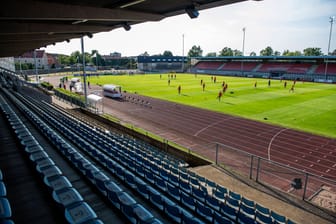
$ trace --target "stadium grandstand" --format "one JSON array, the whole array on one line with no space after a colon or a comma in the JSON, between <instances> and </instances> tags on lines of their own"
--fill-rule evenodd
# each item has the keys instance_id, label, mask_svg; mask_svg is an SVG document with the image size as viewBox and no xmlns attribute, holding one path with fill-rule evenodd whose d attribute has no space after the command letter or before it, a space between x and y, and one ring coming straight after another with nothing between
<instances>
[{"instance_id":1,"label":"stadium grandstand","mask_svg":"<svg viewBox=\"0 0 336 224\"><path fill-rule=\"evenodd\" d=\"M138 56L137 59L137 65L139 70L145 72L162 72L160 73L169 72L183 72L187 64L187 57L175 56L170 57L162 56Z\"/></svg>"},{"instance_id":2,"label":"stadium grandstand","mask_svg":"<svg viewBox=\"0 0 336 224\"><path fill-rule=\"evenodd\" d=\"M302 223L335 223L336 217L330 211L273 189L264 187L259 191L255 186L256 182L248 182L247 178L235 176L233 172L226 174L225 178L212 178L199 174L195 168L204 166L214 172L223 175L223 170L213 162L180 150L175 146L170 146L167 142L151 138L147 134L140 134L133 129L90 112L82 100L79 108L71 96L55 97L52 92L41 88L37 74L35 81L29 82L23 77L8 67L0 67L0 224L24 223L49 224L68 223L72 224L171 223L230 223L279 223L283 224ZM96 33L121 28L129 30L132 25L149 21L158 21L164 18L185 13L192 18L197 18L199 10L241 2L244 0L204 0L192 1L170 0L151 1L141 0L106 0L102 1L74 0L55 0L51 1L39 0L14 0L4 2L0 10L1 25L0 46L0 57L18 56L27 51L74 38L91 37ZM283 67L269 59L252 58L248 61L228 59L213 62L208 59L197 63L194 68L197 73L229 74L239 75L239 71L263 76L269 74L275 77L279 77L293 71L299 71L306 75L312 72L323 72L324 67L319 65L322 59L315 62L309 60L301 65L287 65ZM157 61L156 66L149 69L177 69L181 62L173 63L167 67ZM138 98L133 101L134 107L151 108ZM328 76L328 81L335 70L335 66L330 60ZM294 181L293 187L300 188L300 183ZM237 184L227 188L231 181ZM257 194L252 198L251 188ZM274 205L276 200L281 206Z\"/></svg>"},{"instance_id":3,"label":"stadium grandstand","mask_svg":"<svg viewBox=\"0 0 336 224\"><path fill-rule=\"evenodd\" d=\"M235 57L202 57L192 58L193 64L191 72L195 73L221 75L238 76L253 77L266 78L295 80L300 80L320 82L336 82L336 56L243 56L237 56Z\"/></svg>"}]
</instances>

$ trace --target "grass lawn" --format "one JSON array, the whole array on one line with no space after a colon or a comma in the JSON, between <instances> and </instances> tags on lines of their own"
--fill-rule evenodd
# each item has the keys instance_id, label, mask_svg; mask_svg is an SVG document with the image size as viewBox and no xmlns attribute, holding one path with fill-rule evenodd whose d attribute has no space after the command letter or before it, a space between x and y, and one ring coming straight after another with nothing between
<instances>
[{"instance_id":1,"label":"grass lawn","mask_svg":"<svg viewBox=\"0 0 336 224\"><path fill-rule=\"evenodd\" d=\"M279 125L318 134L336 138L336 86L332 84L311 83L296 82L294 93L289 91L294 81L287 81L287 88L284 88L284 81L272 80L269 88L267 79L245 78L241 78L221 76L216 76L216 84L211 80L211 76L206 75L182 74L177 74L175 79L171 79L169 86L168 83L168 74L153 74L149 75L120 75L93 77L87 79L93 84L116 84L121 85L123 90L130 92L162 99L203 108L215 111L244 117L260 121ZM229 85L220 102L217 97L222 88L223 81ZM177 88L181 85L181 93L179 96ZM201 80L205 83L205 87L202 91ZM257 82L257 88L253 87L255 82Z\"/></svg>"}]
</instances>

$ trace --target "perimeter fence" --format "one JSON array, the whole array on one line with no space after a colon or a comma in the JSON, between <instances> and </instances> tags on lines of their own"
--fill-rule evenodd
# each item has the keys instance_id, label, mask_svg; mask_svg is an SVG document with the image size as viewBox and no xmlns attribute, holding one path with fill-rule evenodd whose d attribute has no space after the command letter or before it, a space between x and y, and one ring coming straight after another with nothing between
<instances>
[{"instance_id":1,"label":"perimeter fence","mask_svg":"<svg viewBox=\"0 0 336 224\"><path fill-rule=\"evenodd\" d=\"M333 211L336 212L335 198L336 196L336 180L329 178L317 175L298 169L255 155L249 153L220 143L211 143L200 148L199 147L192 151L206 150L210 150L211 152L209 159L213 161L218 165L237 173L242 176L253 180L264 185L277 189L297 197Z\"/></svg>"}]
</instances>

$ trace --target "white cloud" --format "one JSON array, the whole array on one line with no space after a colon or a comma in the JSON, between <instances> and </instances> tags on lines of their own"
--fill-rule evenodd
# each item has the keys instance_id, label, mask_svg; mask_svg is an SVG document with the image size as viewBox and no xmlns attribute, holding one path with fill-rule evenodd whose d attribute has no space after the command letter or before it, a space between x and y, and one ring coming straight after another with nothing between
<instances>
[{"instance_id":1,"label":"white cloud","mask_svg":"<svg viewBox=\"0 0 336 224\"><path fill-rule=\"evenodd\" d=\"M185 34L185 56L192 45L200 45L204 53L220 51L224 47L242 50L242 28L246 27L245 53L247 54L252 51L259 52L268 45L281 52L286 49L302 51L305 47L319 47L326 52L330 26L329 16L336 14L336 0L264 0L259 2L249 1L202 11L197 19L190 19L186 14L165 19L159 22L150 22L133 26L131 30L127 32L122 29L118 29L110 32L97 34L91 39L85 38L85 46L86 52L96 48L100 53L107 54L115 51L120 52L124 55L137 55L146 51L151 54L163 53L164 50L170 50L176 55L182 55L182 34ZM79 39L66 43L46 48L50 52L70 53L80 49ZM331 49L336 49L336 35L334 30Z\"/></svg>"}]
</instances>

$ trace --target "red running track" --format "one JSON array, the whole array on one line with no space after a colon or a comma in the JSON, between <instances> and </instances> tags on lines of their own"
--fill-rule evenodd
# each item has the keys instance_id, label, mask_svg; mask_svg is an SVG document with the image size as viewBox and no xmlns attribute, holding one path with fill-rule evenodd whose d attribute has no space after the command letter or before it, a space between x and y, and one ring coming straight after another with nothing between
<instances>
[{"instance_id":1,"label":"red running track","mask_svg":"<svg viewBox=\"0 0 336 224\"><path fill-rule=\"evenodd\" d=\"M336 139L319 136L308 133L285 128L242 118L183 105L133 94L126 94L126 101L120 102L112 100L105 100L104 111L113 113L117 110L121 111L125 115L144 124L156 125L156 129L164 133L168 132L176 138L176 142L185 146L183 142L186 138L193 150L202 144L216 142L260 156L313 174L334 180L336 179ZM211 150L202 150L201 154L211 159Z\"/></svg>"}]
</instances>

